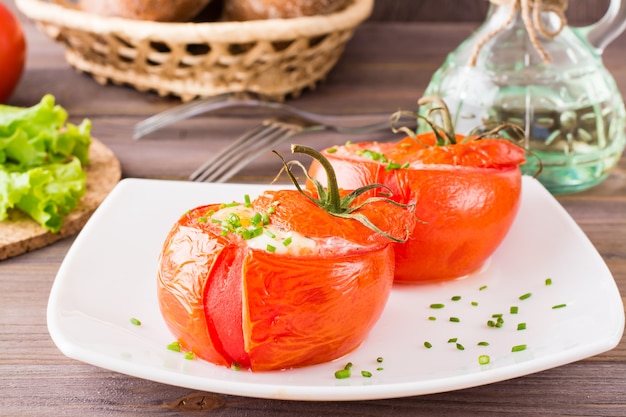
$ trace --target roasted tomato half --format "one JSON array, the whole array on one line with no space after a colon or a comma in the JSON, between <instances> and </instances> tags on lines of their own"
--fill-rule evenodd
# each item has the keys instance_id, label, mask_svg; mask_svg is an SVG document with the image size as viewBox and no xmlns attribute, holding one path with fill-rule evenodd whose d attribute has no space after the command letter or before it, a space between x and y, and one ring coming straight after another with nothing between
<instances>
[{"instance_id":1,"label":"roasted tomato half","mask_svg":"<svg viewBox=\"0 0 626 417\"><path fill-rule=\"evenodd\" d=\"M498 139L481 139L456 135L454 144L436 146L437 139L434 133L428 132L393 143L358 143L332 147L322 152L334 167L340 188L352 189L370 183L382 183L392 191L391 198L405 204L414 204L418 221L407 242L396 244L396 283L415 283L459 278L479 269L495 251L507 234L518 211L521 193L521 172L519 167L525 160L524 150L509 141ZM309 176L323 182L327 175L315 160L309 170Z\"/></svg>"},{"instance_id":2,"label":"roasted tomato half","mask_svg":"<svg viewBox=\"0 0 626 417\"><path fill-rule=\"evenodd\" d=\"M183 348L212 363L261 371L300 367L329 361L347 354L362 343L381 314L388 298L394 275L394 251L391 240L354 219L332 216L302 193L294 190L266 191L251 202L241 204L211 205L194 208L179 219L164 242L158 269L158 300L165 321ZM413 214L392 204L376 201L357 210L388 235L405 237L414 220Z\"/></svg>"}]
</instances>

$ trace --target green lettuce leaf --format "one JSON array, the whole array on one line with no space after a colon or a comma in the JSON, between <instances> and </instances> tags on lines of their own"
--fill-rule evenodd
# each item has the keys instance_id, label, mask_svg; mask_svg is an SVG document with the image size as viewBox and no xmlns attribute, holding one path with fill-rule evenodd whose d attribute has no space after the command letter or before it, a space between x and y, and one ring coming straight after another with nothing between
<instances>
[{"instance_id":1,"label":"green lettuce leaf","mask_svg":"<svg viewBox=\"0 0 626 417\"><path fill-rule=\"evenodd\" d=\"M83 167L89 163L89 147L91 143L91 122L86 119L78 126L67 122L68 115L64 108L56 104L53 96L45 95L39 104L29 108L0 105L0 221L6 219L9 210L15 208L25 212L45 228L54 233L58 232L63 224L63 218L74 209L86 190L86 174Z\"/></svg>"}]
</instances>

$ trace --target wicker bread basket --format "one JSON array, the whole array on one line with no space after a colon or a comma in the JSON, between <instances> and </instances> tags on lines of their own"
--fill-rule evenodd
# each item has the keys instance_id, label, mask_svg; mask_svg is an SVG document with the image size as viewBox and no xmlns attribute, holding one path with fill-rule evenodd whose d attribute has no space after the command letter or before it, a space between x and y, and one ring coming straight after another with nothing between
<instances>
[{"instance_id":1,"label":"wicker bread basket","mask_svg":"<svg viewBox=\"0 0 626 417\"><path fill-rule=\"evenodd\" d=\"M231 92L253 92L282 100L288 95L297 96L306 88L313 88L336 63L357 26L371 14L374 0L354 0L343 10L329 15L239 22L183 23L163 23L101 16L42 0L16 0L17 7L49 37L65 45L67 62L77 70L89 74L100 84L112 83L132 86L140 91L153 91L162 96L170 95L179 96L183 101Z\"/></svg>"}]
</instances>

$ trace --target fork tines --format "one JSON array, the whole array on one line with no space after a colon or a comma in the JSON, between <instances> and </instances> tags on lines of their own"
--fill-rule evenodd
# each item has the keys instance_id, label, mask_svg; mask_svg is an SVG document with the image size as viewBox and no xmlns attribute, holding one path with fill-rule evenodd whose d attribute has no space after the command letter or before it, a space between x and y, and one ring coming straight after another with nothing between
<instances>
[{"instance_id":1,"label":"fork tines","mask_svg":"<svg viewBox=\"0 0 626 417\"><path fill-rule=\"evenodd\" d=\"M290 137L304 129L302 125L290 123L276 119L266 119L258 126L240 137L205 163L193 173L189 176L191 181L200 182L225 182L258 155L285 141Z\"/></svg>"}]
</instances>

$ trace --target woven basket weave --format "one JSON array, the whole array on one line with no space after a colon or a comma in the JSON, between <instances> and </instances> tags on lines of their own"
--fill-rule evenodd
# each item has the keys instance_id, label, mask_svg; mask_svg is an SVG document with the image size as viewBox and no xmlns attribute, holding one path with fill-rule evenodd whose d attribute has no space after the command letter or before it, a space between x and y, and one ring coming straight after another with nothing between
<instances>
[{"instance_id":1,"label":"woven basket weave","mask_svg":"<svg viewBox=\"0 0 626 417\"><path fill-rule=\"evenodd\" d=\"M288 95L297 96L306 88L313 88L336 63L357 26L371 14L374 0L355 0L343 10L329 15L281 19L259 20L243 22L167 23L133 20L111 17L104 17L41 0L16 0L16 5L27 17L36 22L43 33L66 46L66 61L79 71L88 73L100 84L112 83L132 86L140 91L153 91L162 96L170 95L179 96L183 101L231 92L255 92L281 101Z\"/></svg>"}]
</instances>

